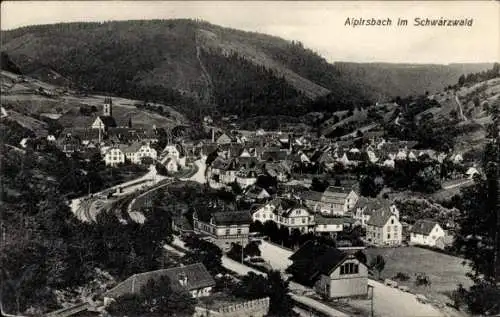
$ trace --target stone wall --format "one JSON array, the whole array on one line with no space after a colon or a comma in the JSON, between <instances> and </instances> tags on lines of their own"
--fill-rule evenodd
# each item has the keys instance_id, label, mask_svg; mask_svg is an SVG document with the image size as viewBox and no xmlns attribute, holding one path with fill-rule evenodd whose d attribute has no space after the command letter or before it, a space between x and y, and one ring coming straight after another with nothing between
<instances>
[{"instance_id":1,"label":"stone wall","mask_svg":"<svg viewBox=\"0 0 500 317\"><path fill-rule=\"evenodd\" d=\"M202 317L206 316L217 317L263 317L268 314L269 308L269 297L265 298L254 300L222 307L216 310L212 310L197 306L193 317Z\"/></svg>"}]
</instances>

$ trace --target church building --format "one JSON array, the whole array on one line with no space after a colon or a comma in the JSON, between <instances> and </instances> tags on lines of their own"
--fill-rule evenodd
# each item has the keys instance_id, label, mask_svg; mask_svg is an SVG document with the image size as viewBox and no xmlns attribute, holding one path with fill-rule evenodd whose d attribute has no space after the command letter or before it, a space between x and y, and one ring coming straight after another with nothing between
<instances>
[{"instance_id":1,"label":"church building","mask_svg":"<svg viewBox=\"0 0 500 317\"><path fill-rule=\"evenodd\" d=\"M106 97L104 102L103 111L103 115L97 117L93 123L92 124L92 129L98 129L102 131L100 132L107 132L109 128L116 127L117 125L115 120L112 114L112 100L110 97Z\"/></svg>"}]
</instances>

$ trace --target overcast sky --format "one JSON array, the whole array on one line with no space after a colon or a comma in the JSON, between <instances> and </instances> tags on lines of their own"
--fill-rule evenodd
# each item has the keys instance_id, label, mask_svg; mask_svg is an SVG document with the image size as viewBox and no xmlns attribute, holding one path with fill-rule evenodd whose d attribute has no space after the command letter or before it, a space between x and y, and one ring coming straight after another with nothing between
<instances>
[{"instance_id":1,"label":"overcast sky","mask_svg":"<svg viewBox=\"0 0 500 317\"><path fill-rule=\"evenodd\" d=\"M500 3L496 1L465 1L450 2L428 1L419 2L369 1L342 2L338 1L305 2L297 1L290 2L230 1L177 2L145 1L66 1L62 2L50 1L3 1L1 5L1 29L5 30L33 24L48 24L60 22L184 18L200 18L214 24L250 31L255 31L278 36L291 40L298 40L325 57L329 61L420 63L489 62L500 60ZM472 27L421 27L413 26L414 18L444 19L468 18L473 20ZM362 18L369 19L373 17L382 19L391 18L394 26L386 27L367 26L354 28L344 25L347 18ZM398 27L394 25L399 17L409 20L407 27Z\"/></svg>"}]
</instances>

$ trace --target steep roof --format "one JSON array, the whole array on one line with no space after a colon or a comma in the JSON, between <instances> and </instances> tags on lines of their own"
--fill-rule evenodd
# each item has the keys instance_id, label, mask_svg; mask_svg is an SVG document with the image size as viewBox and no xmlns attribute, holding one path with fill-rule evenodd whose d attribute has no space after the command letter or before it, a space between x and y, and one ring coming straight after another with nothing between
<instances>
[{"instance_id":1,"label":"steep roof","mask_svg":"<svg viewBox=\"0 0 500 317\"><path fill-rule=\"evenodd\" d=\"M361 196L360 196L355 206L356 209L361 209L366 208L365 213L371 215L372 211L384 208L388 210L392 204L389 200L385 199L376 198L372 198Z\"/></svg>"},{"instance_id":2,"label":"steep roof","mask_svg":"<svg viewBox=\"0 0 500 317\"><path fill-rule=\"evenodd\" d=\"M306 191L302 193L301 192L300 197L305 200L320 201L323 194L323 193L315 191Z\"/></svg>"},{"instance_id":3,"label":"steep roof","mask_svg":"<svg viewBox=\"0 0 500 317\"><path fill-rule=\"evenodd\" d=\"M423 219L416 221L416 222L412 227L410 231L412 233L425 235L429 235L432 231L434 229L435 225L438 225L438 222L431 220Z\"/></svg>"},{"instance_id":4,"label":"steep roof","mask_svg":"<svg viewBox=\"0 0 500 317\"><path fill-rule=\"evenodd\" d=\"M213 169L224 169L226 165L227 162L222 159L221 157L217 157L212 163L211 165Z\"/></svg>"},{"instance_id":5,"label":"steep roof","mask_svg":"<svg viewBox=\"0 0 500 317\"><path fill-rule=\"evenodd\" d=\"M116 127L117 125L114 118L111 116L99 116L100 119L106 127Z\"/></svg>"},{"instance_id":6,"label":"steep roof","mask_svg":"<svg viewBox=\"0 0 500 317\"><path fill-rule=\"evenodd\" d=\"M126 294L136 294L147 284L149 280L154 280L156 281L163 277L167 277L170 279L172 289L176 291L183 290L189 291L207 287L211 287L215 286L215 281L202 263L195 263L195 264L147 272L133 275L110 290L103 294L106 297L116 298ZM186 286L181 285L178 278L183 275L188 278Z\"/></svg>"},{"instance_id":7,"label":"steep roof","mask_svg":"<svg viewBox=\"0 0 500 317\"><path fill-rule=\"evenodd\" d=\"M305 243L293 254L288 258L294 262L292 266L299 264L302 270L301 275L305 276L310 281L314 281L321 274L329 275L334 270L350 255L332 246L326 245L317 241L310 240Z\"/></svg>"},{"instance_id":8,"label":"steep roof","mask_svg":"<svg viewBox=\"0 0 500 317\"><path fill-rule=\"evenodd\" d=\"M389 219L393 214L392 213L389 209L384 208L380 208L380 209L374 211L369 220L366 225L376 226L377 227L382 227L386 224Z\"/></svg>"},{"instance_id":9,"label":"steep roof","mask_svg":"<svg viewBox=\"0 0 500 317\"><path fill-rule=\"evenodd\" d=\"M212 219L216 225L236 225L249 224L253 221L249 211L229 211L227 212L217 212L212 214Z\"/></svg>"},{"instance_id":10,"label":"steep roof","mask_svg":"<svg viewBox=\"0 0 500 317\"><path fill-rule=\"evenodd\" d=\"M125 153L134 153L138 151L140 151L139 150L143 144L139 142L135 142L133 143L128 145L124 145L120 146L120 149Z\"/></svg>"}]
</instances>

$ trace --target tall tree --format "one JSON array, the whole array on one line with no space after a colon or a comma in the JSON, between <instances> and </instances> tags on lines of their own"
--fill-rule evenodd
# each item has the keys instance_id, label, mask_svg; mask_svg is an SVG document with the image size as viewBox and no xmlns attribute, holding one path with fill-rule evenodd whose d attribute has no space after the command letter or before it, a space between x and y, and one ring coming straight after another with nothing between
<instances>
[{"instance_id":1,"label":"tall tree","mask_svg":"<svg viewBox=\"0 0 500 317\"><path fill-rule=\"evenodd\" d=\"M493 122L489 137L491 141L485 148L485 156L483 160L483 167L486 173L486 177L475 177L475 185L462 191L461 212L459 220L459 229L455 241L455 246L469 262L472 271L467 274L475 283L468 292L466 297L466 301L471 312L481 314L490 313L500 313L500 289L499 285L500 279L500 215L499 178L500 154L500 138L498 132L499 119L497 115L499 105L497 100L493 113Z\"/></svg>"}]
</instances>

